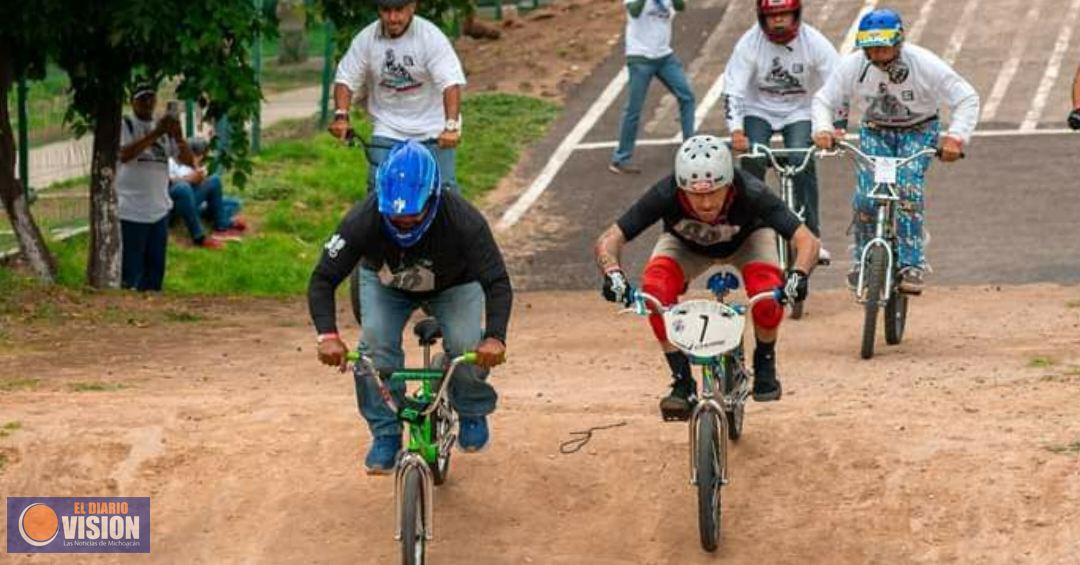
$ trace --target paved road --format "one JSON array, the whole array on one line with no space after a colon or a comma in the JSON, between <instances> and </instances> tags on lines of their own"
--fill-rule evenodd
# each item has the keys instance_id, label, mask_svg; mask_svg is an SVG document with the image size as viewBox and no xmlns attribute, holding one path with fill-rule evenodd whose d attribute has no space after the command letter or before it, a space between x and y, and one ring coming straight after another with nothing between
<instances>
[{"instance_id":1,"label":"paved road","mask_svg":"<svg viewBox=\"0 0 1080 565\"><path fill-rule=\"evenodd\" d=\"M1019 283L1042 281L1080 283L1080 229L1075 220L1079 209L1073 172L1080 149L1080 134L1058 131L1069 108L1070 85L1080 54L1080 34L1071 33L1080 15L1080 0L924 0L889 2L903 14L911 40L954 60L954 65L979 91L984 105L979 135L968 149L968 158L957 164L935 163L928 177L928 227L933 237L928 249L936 284ZM541 195L513 225L501 221L499 230L534 234L528 245L514 250L515 283L521 288L592 288L598 283L590 254L594 238L670 167L677 126L672 99L654 82L642 119L643 133L634 159L646 172L640 177L616 177L605 170L617 132L625 87L608 107L592 107L623 66L620 46L570 100L565 113L525 171L538 177L546 165L553 178ZM737 37L753 23L753 11L737 3L729 13L722 2L693 5L676 20L675 48L690 72L699 103L702 107ZM819 164L825 245L837 256L845 256L854 170L849 161L834 159ZM808 5L806 17L840 47L860 13L875 0L821 0ZM629 245L626 260L633 272L639 272L657 234L656 228ZM726 135L719 103L701 111L701 130ZM818 288L840 286L844 263L815 274ZM578 140L574 129L592 111L596 117ZM549 162L561 145L571 149L564 162Z\"/></svg>"}]
</instances>

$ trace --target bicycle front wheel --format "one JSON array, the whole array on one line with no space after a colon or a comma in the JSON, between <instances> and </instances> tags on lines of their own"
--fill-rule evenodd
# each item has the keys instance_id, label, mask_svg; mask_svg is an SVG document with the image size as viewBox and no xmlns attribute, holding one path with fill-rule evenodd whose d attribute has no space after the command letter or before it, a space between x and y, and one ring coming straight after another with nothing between
<instances>
[{"instance_id":1,"label":"bicycle front wheel","mask_svg":"<svg viewBox=\"0 0 1080 565\"><path fill-rule=\"evenodd\" d=\"M426 536L428 528L424 511L424 499L426 495L420 470L415 467L409 467L404 471L405 475L402 480L403 488L401 512L401 529L402 563L406 565L421 565L425 562Z\"/></svg>"},{"instance_id":2,"label":"bicycle front wheel","mask_svg":"<svg viewBox=\"0 0 1080 565\"><path fill-rule=\"evenodd\" d=\"M805 301L798 301L793 303L792 302L789 318L796 320L803 318ZM786 273L794 263L795 252L793 245L787 244L788 252L788 264L784 265L784 272Z\"/></svg>"},{"instance_id":3,"label":"bicycle front wheel","mask_svg":"<svg viewBox=\"0 0 1080 565\"><path fill-rule=\"evenodd\" d=\"M898 345L902 340L906 324L906 319L908 308L908 295L904 293L894 291L891 295L885 307L885 333L886 343L890 345Z\"/></svg>"},{"instance_id":4,"label":"bicycle front wheel","mask_svg":"<svg viewBox=\"0 0 1080 565\"><path fill-rule=\"evenodd\" d=\"M865 268L868 269L866 279L865 313L861 349L861 357L866 360L874 355L875 338L880 299L884 292L886 263L885 248L875 244L870 250Z\"/></svg>"},{"instance_id":5,"label":"bicycle front wheel","mask_svg":"<svg viewBox=\"0 0 1080 565\"><path fill-rule=\"evenodd\" d=\"M711 411L705 411L698 420L697 445L696 459L700 539L703 550L711 552L718 548L721 530L721 492L723 472L723 458L721 452L723 441L719 434L718 415Z\"/></svg>"}]
</instances>

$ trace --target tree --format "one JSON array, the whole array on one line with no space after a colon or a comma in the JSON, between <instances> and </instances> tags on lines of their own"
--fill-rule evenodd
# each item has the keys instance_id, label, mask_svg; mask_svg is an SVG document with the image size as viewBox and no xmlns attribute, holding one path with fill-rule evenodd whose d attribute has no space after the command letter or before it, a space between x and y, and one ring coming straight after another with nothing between
<instances>
[{"instance_id":1,"label":"tree","mask_svg":"<svg viewBox=\"0 0 1080 565\"><path fill-rule=\"evenodd\" d=\"M0 197L19 244L23 256L34 273L40 280L51 283L55 280L56 266L30 210L22 184L15 176L15 144L7 101L12 86L16 77L31 78L43 78L45 71L45 52L39 47L50 32L49 15L46 10L17 9L9 12L0 21L0 114Z\"/></svg>"},{"instance_id":2,"label":"tree","mask_svg":"<svg viewBox=\"0 0 1080 565\"><path fill-rule=\"evenodd\" d=\"M120 286L120 234L114 183L119 152L121 116L128 89L137 76L152 79L179 77L178 96L192 100L204 92L211 101L207 114L209 120L225 116L233 126L231 142L223 164L233 165L235 181L242 185L250 171L247 137L243 125L257 112L262 94L245 49L267 29L267 21L251 0L187 0L183 2L131 2L127 0L38 0L22 10L51 12L54 34L46 44L49 53L69 75L73 97L67 116L77 134L94 131L91 173L90 249L87 271L88 284L97 288Z\"/></svg>"}]
</instances>

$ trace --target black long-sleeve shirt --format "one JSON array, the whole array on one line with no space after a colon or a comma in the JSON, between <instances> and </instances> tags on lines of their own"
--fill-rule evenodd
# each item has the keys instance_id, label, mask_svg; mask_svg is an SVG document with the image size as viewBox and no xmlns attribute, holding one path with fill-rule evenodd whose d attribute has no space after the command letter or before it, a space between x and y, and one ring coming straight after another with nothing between
<instances>
[{"instance_id":1,"label":"black long-sleeve shirt","mask_svg":"<svg viewBox=\"0 0 1080 565\"><path fill-rule=\"evenodd\" d=\"M375 196L370 196L353 207L327 243L310 279L308 291L309 311L319 334L336 331L334 290L358 264L377 273L383 285L413 295L422 300L448 288L475 281L480 283L485 295L486 326L484 336L497 338L505 343L512 302L512 289L502 256L485 219L471 204L453 193L443 192L434 221L424 235L413 247L402 248L386 235Z\"/></svg>"}]
</instances>

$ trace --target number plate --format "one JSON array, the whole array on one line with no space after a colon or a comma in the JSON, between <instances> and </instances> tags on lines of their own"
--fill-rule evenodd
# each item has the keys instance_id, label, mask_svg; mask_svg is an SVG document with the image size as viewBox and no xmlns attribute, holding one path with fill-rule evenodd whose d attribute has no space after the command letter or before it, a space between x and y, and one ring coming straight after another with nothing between
<instances>
[{"instance_id":1,"label":"number plate","mask_svg":"<svg viewBox=\"0 0 1080 565\"><path fill-rule=\"evenodd\" d=\"M669 341L683 352L698 357L711 357L720 355L732 350L740 344L742 340L745 318L723 304L712 300L692 300L678 304L664 315L665 325Z\"/></svg>"},{"instance_id":2,"label":"number plate","mask_svg":"<svg viewBox=\"0 0 1080 565\"><path fill-rule=\"evenodd\" d=\"M875 183L895 184L897 176L897 159L888 157L874 157L875 165L874 177Z\"/></svg>"}]
</instances>

